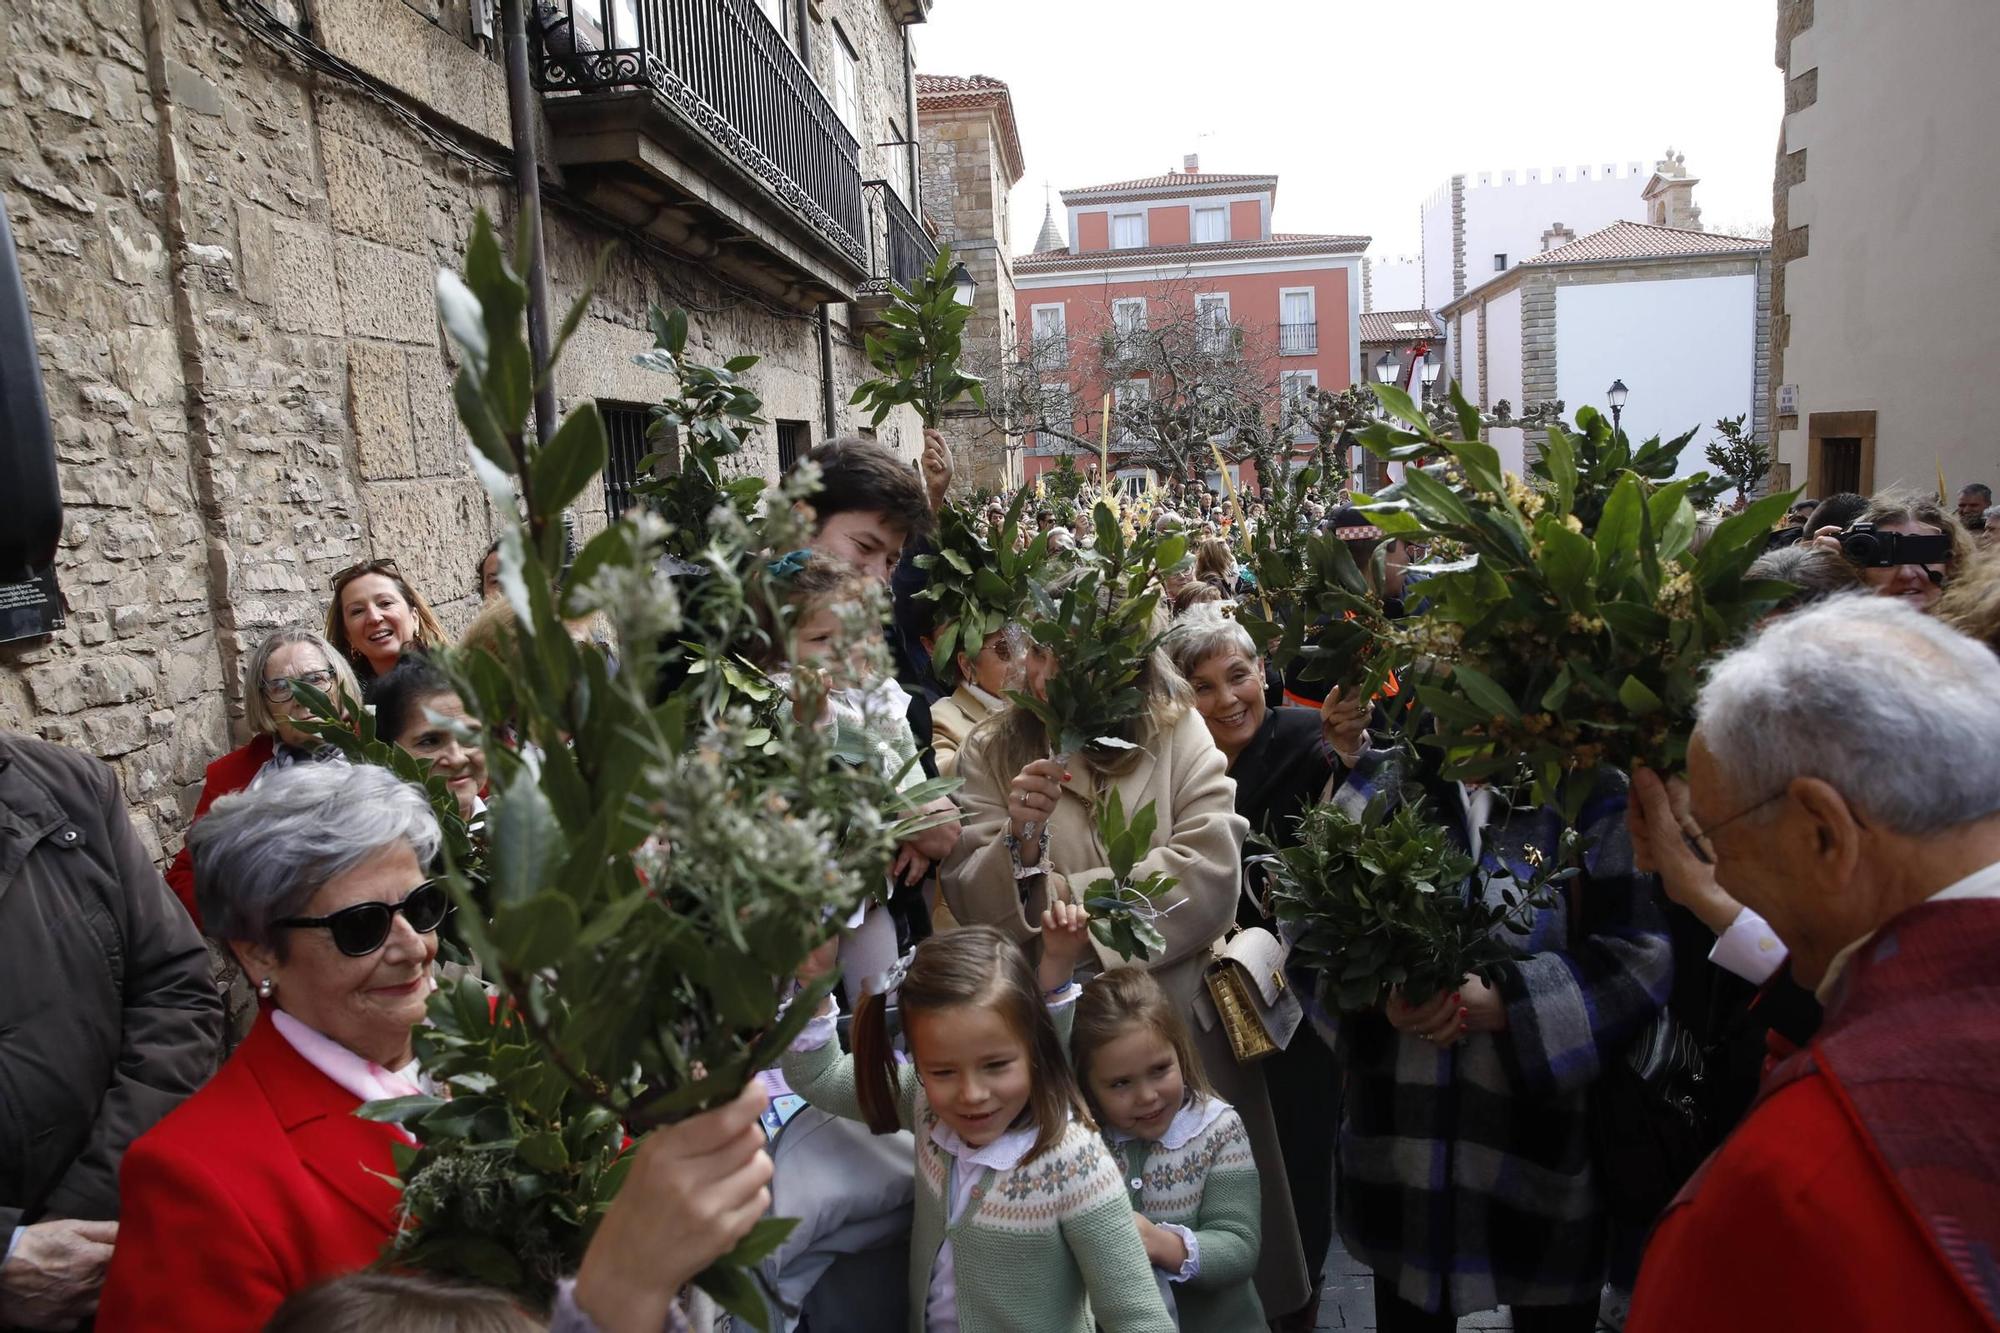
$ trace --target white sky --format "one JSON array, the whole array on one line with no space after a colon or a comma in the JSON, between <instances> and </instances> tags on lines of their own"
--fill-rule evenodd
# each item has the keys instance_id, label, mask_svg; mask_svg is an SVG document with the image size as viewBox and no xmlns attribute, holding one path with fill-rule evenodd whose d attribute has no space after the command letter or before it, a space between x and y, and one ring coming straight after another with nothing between
<instances>
[{"instance_id":1,"label":"white sky","mask_svg":"<svg viewBox=\"0 0 2000 1333\"><path fill-rule=\"evenodd\" d=\"M929 23L910 29L920 72L995 76L1010 84L1028 170L1012 199L1014 250L1030 249L1043 216L1045 179L1058 190L1162 173L1197 151L1204 171L1278 173L1277 231L1371 234L1376 256L1417 253L1420 202L1454 173L1638 161L1648 170L1669 145L1685 153L1705 225L1713 229L1770 222L1774 157L1782 113L1782 77L1774 63L1776 0L1200 0L937 0Z\"/></svg>"}]
</instances>

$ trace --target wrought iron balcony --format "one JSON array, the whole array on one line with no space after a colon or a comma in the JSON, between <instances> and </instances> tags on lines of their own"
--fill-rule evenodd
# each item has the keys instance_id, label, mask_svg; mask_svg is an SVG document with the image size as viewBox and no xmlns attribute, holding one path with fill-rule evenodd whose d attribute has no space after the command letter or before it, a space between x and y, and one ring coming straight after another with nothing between
<instances>
[{"instance_id":1,"label":"wrought iron balcony","mask_svg":"<svg viewBox=\"0 0 2000 1333\"><path fill-rule=\"evenodd\" d=\"M753 0L538 0L536 14L541 49L536 74L557 160L572 191L684 253L801 307L822 301L851 300L869 272L858 143L798 56Z\"/></svg>"},{"instance_id":2,"label":"wrought iron balcony","mask_svg":"<svg viewBox=\"0 0 2000 1333\"><path fill-rule=\"evenodd\" d=\"M863 324L876 324L891 301L891 283L908 289L938 257L937 245L887 180L863 181L865 218L869 247L869 277L858 293L856 303Z\"/></svg>"},{"instance_id":3,"label":"wrought iron balcony","mask_svg":"<svg viewBox=\"0 0 2000 1333\"><path fill-rule=\"evenodd\" d=\"M1279 327L1279 354L1284 355L1312 354L1318 351L1317 321L1297 323L1281 323Z\"/></svg>"}]
</instances>

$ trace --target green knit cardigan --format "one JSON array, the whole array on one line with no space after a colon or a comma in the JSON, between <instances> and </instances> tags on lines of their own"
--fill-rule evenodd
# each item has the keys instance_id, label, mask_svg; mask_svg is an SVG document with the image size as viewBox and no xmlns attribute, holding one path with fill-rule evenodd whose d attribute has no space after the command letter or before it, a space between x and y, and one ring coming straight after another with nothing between
<instances>
[{"instance_id":1,"label":"green knit cardigan","mask_svg":"<svg viewBox=\"0 0 2000 1333\"><path fill-rule=\"evenodd\" d=\"M911 1333L924 1333L924 1313L935 1260L947 1236L953 1244L959 1333L1091 1333L1092 1320L1107 1333L1175 1333L1137 1231L1122 1180L1096 1131L1073 1121L1057 1144L1005 1174L985 1168L958 1223L946 1225L946 1196L953 1157L929 1138L936 1123L913 1067L898 1069L899 1119L917 1138L916 1185L910 1268ZM814 1050L787 1054L783 1074L795 1091L825 1112L861 1120L851 1057L830 1042Z\"/></svg>"},{"instance_id":2,"label":"green knit cardigan","mask_svg":"<svg viewBox=\"0 0 2000 1333\"><path fill-rule=\"evenodd\" d=\"M1175 1151L1147 1139L1130 1139L1111 1146L1121 1165L1133 1208L1156 1224L1172 1223L1186 1228L1197 1236L1200 1267L1196 1276L1172 1287L1181 1333L1234 1333L1265 1328L1266 1319L1254 1285L1260 1242L1260 1187L1245 1125L1234 1108L1225 1108L1212 1123Z\"/></svg>"}]
</instances>

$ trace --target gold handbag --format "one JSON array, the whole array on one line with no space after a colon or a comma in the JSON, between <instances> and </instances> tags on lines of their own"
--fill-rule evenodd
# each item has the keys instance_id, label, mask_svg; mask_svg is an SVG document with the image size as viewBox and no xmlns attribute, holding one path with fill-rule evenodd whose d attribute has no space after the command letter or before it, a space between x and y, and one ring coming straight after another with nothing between
<instances>
[{"instance_id":1,"label":"gold handbag","mask_svg":"<svg viewBox=\"0 0 2000 1333\"><path fill-rule=\"evenodd\" d=\"M1211 961L1203 975L1209 995L1238 1063L1250 1064L1268 1057L1287 1046L1303 1018L1303 1005L1289 987L1283 971L1288 951L1271 931L1252 926L1211 944Z\"/></svg>"}]
</instances>

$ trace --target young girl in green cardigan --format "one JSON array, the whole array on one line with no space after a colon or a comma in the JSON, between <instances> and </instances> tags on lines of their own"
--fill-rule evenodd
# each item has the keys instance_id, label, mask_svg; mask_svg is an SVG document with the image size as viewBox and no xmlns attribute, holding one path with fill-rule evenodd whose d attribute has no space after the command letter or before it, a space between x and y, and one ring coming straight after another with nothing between
<instances>
[{"instance_id":1,"label":"young girl in green cardigan","mask_svg":"<svg viewBox=\"0 0 2000 1333\"><path fill-rule=\"evenodd\" d=\"M1071 1020L1069 1050L1084 1096L1121 1168L1147 1256L1168 1285L1181 1333L1234 1333L1265 1328L1265 1317L1254 1284L1260 1241L1260 1190L1246 1130L1234 1108L1211 1093L1185 1023L1155 979L1141 967L1120 967L1095 976L1084 985ZM1044 915L1042 982L1050 990L1066 979L1085 947L1087 918L1083 908L1058 902Z\"/></svg>"},{"instance_id":2,"label":"young girl in green cardigan","mask_svg":"<svg viewBox=\"0 0 2000 1333\"><path fill-rule=\"evenodd\" d=\"M1173 1333L1120 1176L1086 1111L1033 970L1020 948L991 927L972 925L925 939L894 987L910 1060L899 1062L889 1040L884 996L868 993L859 1004L852 1031L853 1055L838 1051L830 1001L795 1043L782 1065L786 1080L807 1101L833 1114L865 1121L878 1134L909 1128L916 1138L916 1188L909 1282L913 1333L1089 1333L1093 1322L1107 1333ZM831 964L824 949L801 972L802 981Z\"/></svg>"}]
</instances>

